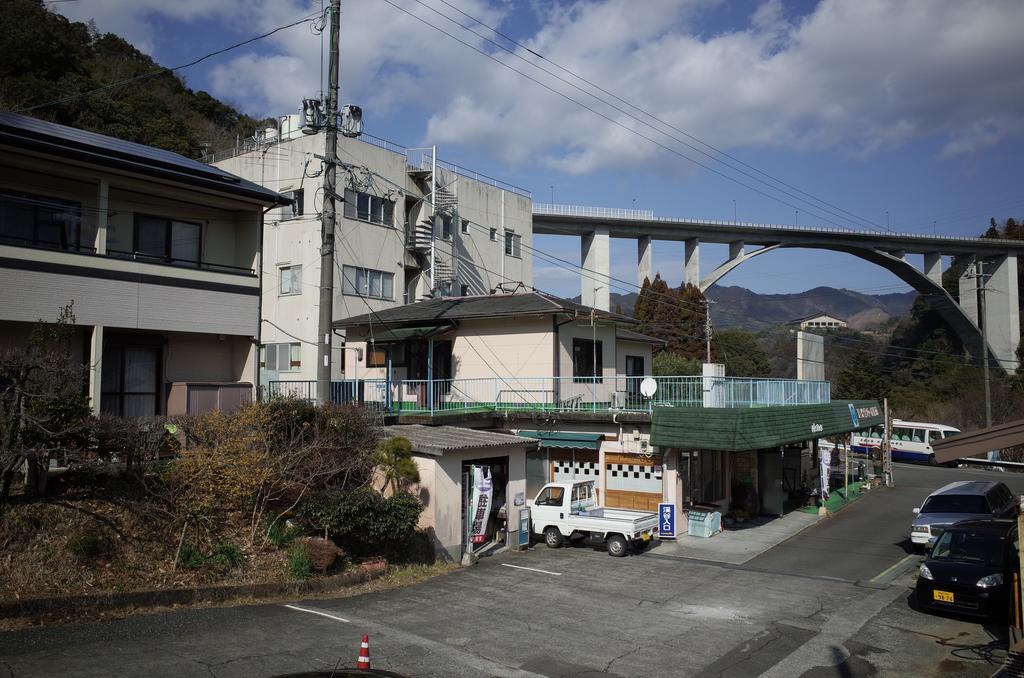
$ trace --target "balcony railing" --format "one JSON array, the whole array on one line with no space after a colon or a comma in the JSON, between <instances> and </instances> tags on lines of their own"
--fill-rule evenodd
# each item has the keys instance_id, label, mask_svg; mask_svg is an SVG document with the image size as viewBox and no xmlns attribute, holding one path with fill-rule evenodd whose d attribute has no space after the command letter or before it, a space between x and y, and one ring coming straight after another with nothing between
<instances>
[{"instance_id":1,"label":"balcony railing","mask_svg":"<svg viewBox=\"0 0 1024 678\"><path fill-rule=\"evenodd\" d=\"M658 387L651 397L642 396L640 386L644 377L615 376L602 378L507 377L472 379L418 380L395 380L373 379L332 381L330 400L336 403L356 403L394 413L424 414L479 411L596 412L608 411L649 412L656 406L748 408L774 406L820 404L830 403L830 382L821 381L770 379L750 379L730 377L674 376L652 377ZM312 401L317 399L316 381L270 381L267 390L268 397L292 397Z\"/></svg>"}]
</instances>

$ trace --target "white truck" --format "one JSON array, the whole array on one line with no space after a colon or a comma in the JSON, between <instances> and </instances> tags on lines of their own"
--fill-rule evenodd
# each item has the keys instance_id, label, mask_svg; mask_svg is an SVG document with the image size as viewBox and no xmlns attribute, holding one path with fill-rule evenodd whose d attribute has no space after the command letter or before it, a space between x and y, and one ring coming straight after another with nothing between
<instances>
[{"instance_id":1,"label":"white truck","mask_svg":"<svg viewBox=\"0 0 1024 678\"><path fill-rule=\"evenodd\" d=\"M605 545L609 554L616 557L626 556L631 546L635 551L643 551L656 534L658 523L658 514L630 510L601 508L597 503L594 481L556 482L546 484L537 495L531 508L531 530L534 536L542 538L550 548L560 548L566 541L596 545Z\"/></svg>"}]
</instances>

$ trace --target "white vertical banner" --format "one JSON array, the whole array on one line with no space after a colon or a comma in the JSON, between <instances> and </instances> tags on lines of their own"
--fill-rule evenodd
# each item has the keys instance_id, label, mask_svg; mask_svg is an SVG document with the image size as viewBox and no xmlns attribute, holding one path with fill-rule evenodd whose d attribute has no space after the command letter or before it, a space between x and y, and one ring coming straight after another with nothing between
<instances>
[{"instance_id":1,"label":"white vertical banner","mask_svg":"<svg viewBox=\"0 0 1024 678\"><path fill-rule=\"evenodd\" d=\"M821 497L824 501L828 499L828 491L830 474L831 458L831 451L827 449L819 449L820 465L821 487Z\"/></svg>"},{"instance_id":2,"label":"white vertical banner","mask_svg":"<svg viewBox=\"0 0 1024 678\"><path fill-rule=\"evenodd\" d=\"M470 532L470 541L474 544L484 543L487 539L486 533L487 527L487 521L490 511L492 500L492 481L490 467L474 466L471 470L473 477L473 491L470 504L472 520Z\"/></svg>"}]
</instances>

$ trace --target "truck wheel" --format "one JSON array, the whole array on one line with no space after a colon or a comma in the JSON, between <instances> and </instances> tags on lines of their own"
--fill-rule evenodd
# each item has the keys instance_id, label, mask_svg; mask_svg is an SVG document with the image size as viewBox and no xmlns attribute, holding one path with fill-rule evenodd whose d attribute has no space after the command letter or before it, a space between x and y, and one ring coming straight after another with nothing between
<instances>
[{"instance_id":1,"label":"truck wheel","mask_svg":"<svg viewBox=\"0 0 1024 678\"><path fill-rule=\"evenodd\" d=\"M644 552L647 548L651 542L641 539L637 539L632 542L633 547L636 552L640 553Z\"/></svg>"},{"instance_id":2,"label":"truck wheel","mask_svg":"<svg viewBox=\"0 0 1024 678\"><path fill-rule=\"evenodd\" d=\"M622 557L626 555L628 550L628 545L626 539L620 535L615 535L608 538L607 543L607 549L609 554L614 557Z\"/></svg>"},{"instance_id":3,"label":"truck wheel","mask_svg":"<svg viewBox=\"0 0 1024 678\"><path fill-rule=\"evenodd\" d=\"M551 548L562 548L564 541L563 537L558 528L552 526L546 528L544 532L545 543Z\"/></svg>"}]
</instances>

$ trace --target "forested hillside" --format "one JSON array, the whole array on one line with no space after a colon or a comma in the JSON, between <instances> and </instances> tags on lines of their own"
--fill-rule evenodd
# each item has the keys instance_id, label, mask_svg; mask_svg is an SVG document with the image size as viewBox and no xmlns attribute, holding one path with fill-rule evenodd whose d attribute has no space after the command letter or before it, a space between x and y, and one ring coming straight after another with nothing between
<instances>
[{"instance_id":1,"label":"forested hillside","mask_svg":"<svg viewBox=\"0 0 1024 678\"><path fill-rule=\"evenodd\" d=\"M22 111L36 117L177 152L188 157L198 157L205 147L215 148L233 143L237 135L249 135L260 123L203 92L190 90L182 79L168 71L82 97L76 95L160 70L160 65L114 34L99 34L94 26L73 22L48 10L41 0L4 0L0 14L0 111ZM33 108L56 100L62 103Z\"/></svg>"}]
</instances>

